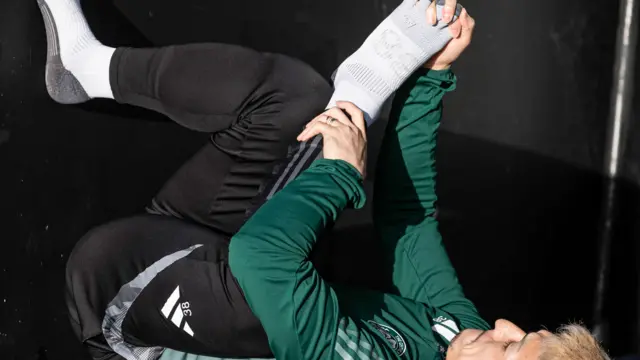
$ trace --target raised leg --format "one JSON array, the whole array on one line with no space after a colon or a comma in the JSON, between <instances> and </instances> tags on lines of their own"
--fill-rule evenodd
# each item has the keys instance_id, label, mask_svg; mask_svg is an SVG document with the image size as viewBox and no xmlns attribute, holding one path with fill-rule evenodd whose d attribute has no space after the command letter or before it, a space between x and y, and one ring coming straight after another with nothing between
<instances>
[{"instance_id":1,"label":"raised leg","mask_svg":"<svg viewBox=\"0 0 640 360\"><path fill-rule=\"evenodd\" d=\"M116 100L162 112L184 126L192 129L211 133L210 141L167 182L149 207L149 212L174 216L203 224L229 235L237 231L246 218L247 210L255 204L256 196L265 190L269 181L278 170L274 167L289 154L289 145L296 143L296 136L306 123L322 111L329 98L331 89L321 76L305 64L282 55L260 53L241 47L219 44L198 44L156 49L118 49L114 55L111 68L111 77ZM302 158L296 156L296 166Z\"/></svg>"}]
</instances>

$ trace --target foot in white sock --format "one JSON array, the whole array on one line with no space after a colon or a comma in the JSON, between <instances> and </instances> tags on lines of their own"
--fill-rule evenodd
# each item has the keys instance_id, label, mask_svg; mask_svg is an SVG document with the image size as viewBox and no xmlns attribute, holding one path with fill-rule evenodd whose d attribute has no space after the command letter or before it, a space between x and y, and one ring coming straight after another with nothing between
<instances>
[{"instance_id":1,"label":"foot in white sock","mask_svg":"<svg viewBox=\"0 0 640 360\"><path fill-rule=\"evenodd\" d=\"M443 48L452 38L447 23L440 21L437 25L433 26L427 22L427 9L432 2L428 0L404 0L400 6L376 28L359 49L350 56L339 66L334 76L335 91L327 107L333 107L337 101L351 101L364 111L368 125L375 121L385 101L401 86L404 81L430 58ZM444 0L436 0L437 18L442 20ZM458 5L456 19L463 7Z\"/></svg>"},{"instance_id":2,"label":"foot in white sock","mask_svg":"<svg viewBox=\"0 0 640 360\"><path fill-rule=\"evenodd\" d=\"M38 4L43 15L47 37L46 87L51 98L57 102L65 104L75 104L87 101L93 98L114 98L109 80L109 69L111 58L115 49L102 45L95 37L89 27L83 14L78 0L38 0Z\"/></svg>"}]
</instances>

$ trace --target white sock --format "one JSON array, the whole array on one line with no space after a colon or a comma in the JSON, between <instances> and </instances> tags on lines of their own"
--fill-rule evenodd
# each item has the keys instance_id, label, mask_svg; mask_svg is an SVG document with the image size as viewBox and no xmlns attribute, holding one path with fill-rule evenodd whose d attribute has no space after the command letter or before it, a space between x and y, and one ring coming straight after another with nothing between
<instances>
[{"instance_id":1,"label":"white sock","mask_svg":"<svg viewBox=\"0 0 640 360\"><path fill-rule=\"evenodd\" d=\"M364 111L368 126L375 121L384 103L404 82L412 74L430 58L443 48L452 38L447 24L441 21L435 26L427 23L427 9L431 2L430 0L404 0L400 6L376 28L359 49L350 56L339 66L334 78L335 90L327 108L335 106L337 101L351 101ZM444 0L437 0L437 18L442 19ZM459 5L456 14L462 9Z\"/></svg>"},{"instance_id":2,"label":"white sock","mask_svg":"<svg viewBox=\"0 0 640 360\"><path fill-rule=\"evenodd\" d=\"M104 98L113 99L114 97L110 82L110 65L112 56L115 51L115 48L108 47L98 43L98 45L88 47L70 58L66 63L63 59L64 66L72 72L86 91L88 96L92 98Z\"/></svg>"},{"instance_id":3,"label":"white sock","mask_svg":"<svg viewBox=\"0 0 640 360\"><path fill-rule=\"evenodd\" d=\"M113 98L109 77L110 62L115 49L105 46L99 42L91 31L82 11L79 0L38 0L45 22L47 33L48 48L47 67L47 87L54 100L64 103L77 103L85 101L89 98Z\"/></svg>"}]
</instances>

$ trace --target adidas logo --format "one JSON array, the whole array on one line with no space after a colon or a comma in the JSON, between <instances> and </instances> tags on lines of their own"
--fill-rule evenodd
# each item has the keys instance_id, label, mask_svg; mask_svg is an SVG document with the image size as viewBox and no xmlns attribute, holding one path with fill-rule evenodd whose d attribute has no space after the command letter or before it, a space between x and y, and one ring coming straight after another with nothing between
<instances>
[{"instance_id":1,"label":"adidas logo","mask_svg":"<svg viewBox=\"0 0 640 360\"><path fill-rule=\"evenodd\" d=\"M194 333L185 319L187 317L192 316L192 312L190 309L190 302L179 302L180 298L180 289L178 285L165 303L161 311L165 318L169 320L174 324L193 337Z\"/></svg>"},{"instance_id":2,"label":"adidas logo","mask_svg":"<svg viewBox=\"0 0 640 360\"><path fill-rule=\"evenodd\" d=\"M434 319L435 325L433 325L432 330L440 335L444 338L449 342L457 335L460 331L457 325L453 321L442 316Z\"/></svg>"}]
</instances>

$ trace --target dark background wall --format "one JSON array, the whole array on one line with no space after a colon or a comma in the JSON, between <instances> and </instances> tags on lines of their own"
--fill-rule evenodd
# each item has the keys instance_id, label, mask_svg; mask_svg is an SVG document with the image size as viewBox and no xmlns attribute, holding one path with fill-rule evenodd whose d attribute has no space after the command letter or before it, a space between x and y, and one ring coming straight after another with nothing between
<instances>
[{"instance_id":1,"label":"dark background wall","mask_svg":"<svg viewBox=\"0 0 640 360\"><path fill-rule=\"evenodd\" d=\"M473 46L456 66L460 88L448 98L439 151L440 216L445 241L467 292L488 320L506 316L530 330L543 326L554 328L568 321L581 320L590 325L596 271L598 222L600 214L603 156L618 11L617 1L566 0L553 2L468 0L464 4L479 23ZM0 0L0 359L80 359L84 356L67 323L62 296L64 264L75 242L94 225L139 212L165 179L206 140L200 135L186 131L150 112L100 101L74 107L57 105L48 98L44 87L45 33L35 1ZM326 77L399 2L388 0L263 1L161 0L84 0L85 11L97 38L112 46L146 46L208 41L236 43L268 51L282 52L306 60ZM614 249L614 264L607 313L614 319L609 347L615 355L631 351L638 342L637 223L640 147L633 141L640 128L631 125L622 187L623 199ZM354 258L353 250L369 243L368 213L347 213L329 250L336 261ZM333 271L348 281L375 283L375 250L353 265ZM383 123L371 129L373 160Z\"/></svg>"}]
</instances>

